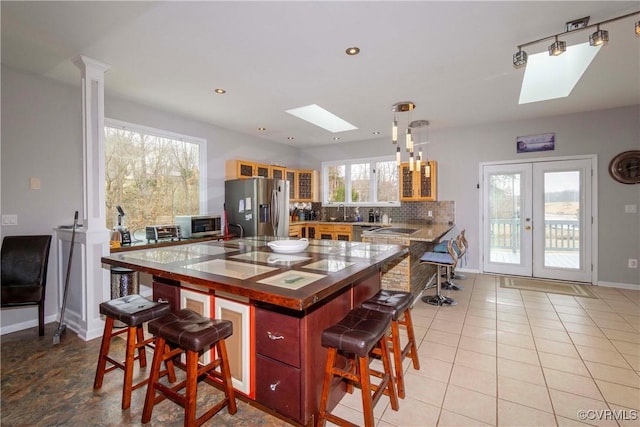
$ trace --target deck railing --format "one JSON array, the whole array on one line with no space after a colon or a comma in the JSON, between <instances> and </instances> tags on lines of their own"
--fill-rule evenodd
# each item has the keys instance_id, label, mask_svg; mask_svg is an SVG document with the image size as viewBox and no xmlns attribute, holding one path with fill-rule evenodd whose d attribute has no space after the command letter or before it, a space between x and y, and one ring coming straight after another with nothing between
<instances>
[{"instance_id":1,"label":"deck railing","mask_svg":"<svg viewBox=\"0 0 640 427\"><path fill-rule=\"evenodd\" d=\"M545 220L545 250L574 251L579 250L580 233L578 220ZM491 222L491 228L490 232L491 240L491 248L511 249L514 251L520 247L520 231L521 219L493 219Z\"/></svg>"}]
</instances>

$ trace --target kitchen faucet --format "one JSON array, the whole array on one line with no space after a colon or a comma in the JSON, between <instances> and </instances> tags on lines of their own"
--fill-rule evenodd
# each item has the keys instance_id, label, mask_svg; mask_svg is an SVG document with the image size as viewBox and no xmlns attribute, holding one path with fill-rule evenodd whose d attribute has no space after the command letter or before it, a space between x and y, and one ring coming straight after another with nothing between
<instances>
[{"instance_id":1,"label":"kitchen faucet","mask_svg":"<svg viewBox=\"0 0 640 427\"><path fill-rule=\"evenodd\" d=\"M343 220L345 223L347 219L346 212L346 207L345 205L341 203L338 207L338 214L341 206L343 209Z\"/></svg>"}]
</instances>

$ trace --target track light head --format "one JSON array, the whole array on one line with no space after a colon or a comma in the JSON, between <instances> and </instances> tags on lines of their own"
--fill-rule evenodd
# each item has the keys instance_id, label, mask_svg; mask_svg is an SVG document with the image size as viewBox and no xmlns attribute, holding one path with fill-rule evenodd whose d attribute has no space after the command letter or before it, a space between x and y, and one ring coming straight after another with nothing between
<instances>
[{"instance_id":1,"label":"track light head","mask_svg":"<svg viewBox=\"0 0 640 427\"><path fill-rule=\"evenodd\" d=\"M562 54L562 53L566 51L566 42L558 40L558 36L555 36L555 42L550 45L548 49L549 55L552 56L558 56Z\"/></svg>"},{"instance_id":2,"label":"track light head","mask_svg":"<svg viewBox=\"0 0 640 427\"><path fill-rule=\"evenodd\" d=\"M527 65L528 56L527 53L519 48L517 52L513 54L513 64L514 68L520 68Z\"/></svg>"},{"instance_id":3,"label":"track light head","mask_svg":"<svg viewBox=\"0 0 640 427\"><path fill-rule=\"evenodd\" d=\"M609 36L608 31L604 30L600 30L598 25L596 31L589 36L589 42L590 46L596 46L605 45L607 44L609 40Z\"/></svg>"}]
</instances>

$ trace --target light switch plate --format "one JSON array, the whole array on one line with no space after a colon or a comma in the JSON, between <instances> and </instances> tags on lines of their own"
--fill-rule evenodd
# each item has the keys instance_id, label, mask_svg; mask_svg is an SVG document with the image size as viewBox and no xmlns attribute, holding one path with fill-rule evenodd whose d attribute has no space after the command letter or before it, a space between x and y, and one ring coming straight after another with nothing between
<instances>
[{"instance_id":1,"label":"light switch plate","mask_svg":"<svg viewBox=\"0 0 640 427\"><path fill-rule=\"evenodd\" d=\"M41 188L41 181L39 178L35 177L31 177L30 180L30 189L33 190L40 190Z\"/></svg>"},{"instance_id":2,"label":"light switch plate","mask_svg":"<svg viewBox=\"0 0 640 427\"><path fill-rule=\"evenodd\" d=\"M637 205L633 204L628 204L630 205L625 205L625 213L637 213Z\"/></svg>"},{"instance_id":3,"label":"light switch plate","mask_svg":"<svg viewBox=\"0 0 640 427\"><path fill-rule=\"evenodd\" d=\"M3 226L13 225L17 225L17 215L13 214L9 214L5 215L3 214L1 217L1 222Z\"/></svg>"}]
</instances>

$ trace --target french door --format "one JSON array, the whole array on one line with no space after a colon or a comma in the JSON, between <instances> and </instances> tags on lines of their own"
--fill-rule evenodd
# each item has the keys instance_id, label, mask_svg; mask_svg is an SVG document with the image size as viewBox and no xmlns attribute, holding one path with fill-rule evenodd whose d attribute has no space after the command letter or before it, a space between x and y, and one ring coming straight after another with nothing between
<instances>
[{"instance_id":1,"label":"french door","mask_svg":"<svg viewBox=\"0 0 640 427\"><path fill-rule=\"evenodd\" d=\"M592 159L579 159L575 160L560 160L486 165L482 166L483 266L484 272L584 282L592 282Z\"/></svg>"}]
</instances>

